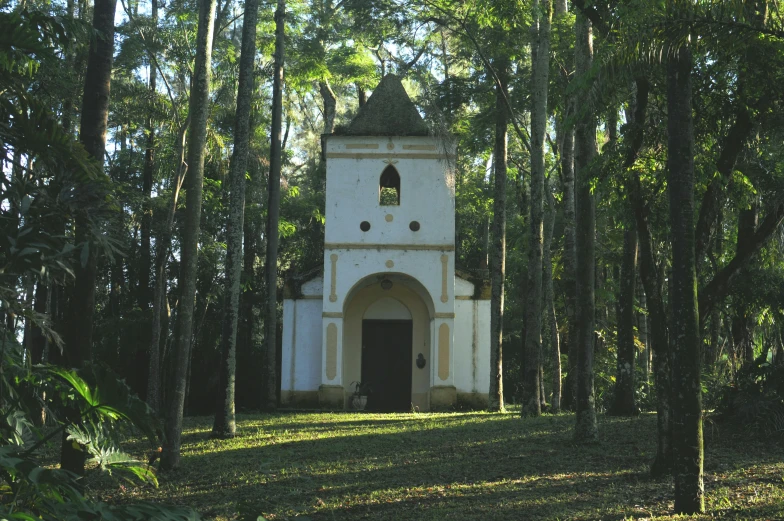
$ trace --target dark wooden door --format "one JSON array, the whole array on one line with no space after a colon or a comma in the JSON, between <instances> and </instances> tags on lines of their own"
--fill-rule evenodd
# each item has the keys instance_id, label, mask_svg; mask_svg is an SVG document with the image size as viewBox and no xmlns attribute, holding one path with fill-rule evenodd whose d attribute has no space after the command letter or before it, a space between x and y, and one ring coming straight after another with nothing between
<instances>
[{"instance_id":1,"label":"dark wooden door","mask_svg":"<svg viewBox=\"0 0 784 521\"><path fill-rule=\"evenodd\" d=\"M371 391L368 398L367 409L382 412L410 411L411 401L412 367L412 320L363 320L362 335L362 351L361 374L362 382L370 387Z\"/></svg>"}]
</instances>

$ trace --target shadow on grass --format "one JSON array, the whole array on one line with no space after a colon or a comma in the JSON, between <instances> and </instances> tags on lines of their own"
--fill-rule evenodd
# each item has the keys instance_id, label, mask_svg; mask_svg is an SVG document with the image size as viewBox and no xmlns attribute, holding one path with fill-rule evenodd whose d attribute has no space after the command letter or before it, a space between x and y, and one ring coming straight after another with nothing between
<instances>
[{"instance_id":1,"label":"shadow on grass","mask_svg":"<svg viewBox=\"0 0 784 521\"><path fill-rule=\"evenodd\" d=\"M197 508L210 519L253 519L262 514L269 519L287 519L305 515L311 519L606 519L641 518L665 514L670 510L671 482L648 479L648 464L655 450L655 416L633 419L601 418L602 440L587 447L573 444L571 416L546 417L522 420L513 415L414 415L391 418L301 414L241 418L240 438L226 442L205 439L204 432L186 433L182 467L177 473L164 476L159 495L177 499ZM753 451L732 453L732 464L740 467L771 459Z\"/></svg>"}]
</instances>

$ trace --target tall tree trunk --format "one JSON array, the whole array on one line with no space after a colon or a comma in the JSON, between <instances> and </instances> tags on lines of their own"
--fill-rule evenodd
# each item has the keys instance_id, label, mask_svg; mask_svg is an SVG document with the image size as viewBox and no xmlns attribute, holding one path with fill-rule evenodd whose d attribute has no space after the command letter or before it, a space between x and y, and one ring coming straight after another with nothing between
<instances>
[{"instance_id":1,"label":"tall tree trunk","mask_svg":"<svg viewBox=\"0 0 784 521\"><path fill-rule=\"evenodd\" d=\"M80 133L80 140L89 154L98 164L103 165L105 150L110 94L111 74L114 46L114 19L116 0L97 0L94 9L93 28L100 36L93 40L90 49L84 87ZM89 229L89 211L94 208L85 208L76 215L76 243L85 245L88 255L77 263L75 271L76 278L70 304L71 316L66 338L66 349L69 362L75 366L92 359L92 332L95 295L96 263L97 259L95 245L87 246L90 238ZM101 197L96 194L90 202L92 206L100 204Z\"/></svg>"},{"instance_id":2,"label":"tall tree trunk","mask_svg":"<svg viewBox=\"0 0 784 521\"><path fill-rule=\"evenodd\" d=\"M114 46L114 21L116 0L95 0L93 15L93 29L98 36L91 40L83 94L80 133L80 141L92 159L102 166L104 159L109 108L111 77ZM73 367L81 366L83 362L93 360L92 341L97 269L97 256L96 245L90 243L90 211L102 203L101 189L96 188L90 201L75 217L75 242L87 256L82 255L75 265L75 280L68 308L70 312L65 333L65 354L67 363ZM61 468L84 476L85 452L66 442L64 433L61 454ZM77 421L78 411L66 411L66 420Z\"/></svg>"},{"instance_id":3,"label":"tall tree trunk","mask_svg":"<svg viewBox=\"0 0 784 521\"><path fill-rule=\"evenodd\" d=\"M234 146L230 170L229 218L227 222L226 297L224 309L222 340L222 353L217 406L212 433L213 437L228 438L236 434L235 412L236 344L239 313L240 284L242 264L242 243L244 226L245 182L249 151L251 106L254 84L254 70L256 51L256 26L258 14L258 0L245 0L242 42L235 122Z\"/></svg>"},{"instance_id":4,"label":"tall tree trunk","mask_svg":"<svg viewBox=\"0 0 784 521\"><path fill-rule=\"evenodd\" d=\"M122 320L123 297L125 282L123 257L117 256L112 263L108 266L109 274L109 314L111 321L115 326L111 332L105 336L104 349L100 356L100 360L111 367L123 367L131 368L135 355L135 347L128 354L121 349L121 330L119 326ZM129 380L136 376L132 375Z\"/></svg>"},{"instance_id":5,"label":"tall tree trunk","mask_svg":"<svg viewBox=\"0 0 784 521\"><path fill-rule=\"evenodd\" d=\"M323 103L324 134L331 134L334 129L336 115L337 105L336 97L327 80L319 81L319 90Z\"/></svg>"},{"instance_id":6,"label":"tall tree trunk","mask_svg":"<svg viewBox=\"0 0 784 521\"><path fill-rule=\"evenodd\" d=\"M691 514L704 511L702 409L700 375L700 348L695 251L694 214L694 186L693 129L691 99L691 80L692 60L690 47L685 45L671 52L667 66L668 138L668 183L672 248L671 302L673 353L673 396L677 397L673 402L673 443L676 513Z\"/></svg>"},{"instance_id":7,"label":"tall tree trunk","mask_svg":"<svg viewBox=\"0 0 784 521\"><path fill-rule=\"evenodd\" d=\"M246 204L247 214L244 220L243 261L243 290L240 297L240 319L238 328L237 381L245 384L237 394L240 406L255 408L259 406L259 400L262 390L258 376L264 371L261 363L263 355L257 345L255 328L258 323L253 309L257 304L259 292L258 281L262 278L257 275L256 267L261 231L259 208L263 193L259 170L255 168L250 168L251 177L246 185Z\"/></svg>"},{"instance_id":8,"label":"tall tree trunk","mask_svg":"<svg viewBox=\"0 0 784 521\"><path fill-rule=\"evenodd\" d=\"M75 93L70 89L66 93L65 98L63 102L61 120L62 126L65 133L71 134L73 130L74 103ZM65 64L66 70L80 70L75 67L76 57L74 46L72 46L65 52ZM75 21L75 0L66 0L66 19L71 22Z\"/></svg>"},{"instance_id":9,"label":"tall tree trunk","mask_svg":"<svg viewBox=\"0 0 784 521\"><path fill-rule=\"evenodd\" d=\"M47 339L40 327L33 323L30 338L30 360L32 364L39 364L44 362L44 353L46 346ZM34 299L34 311L42 316L48 314L49 310L47 304L49 300L50 296L47 286L44 282L39 280L36 285Z\"/></svg>"},{"instance_id":10,"label":"tall tree trunk","mask_svg":"<svg viewBox=\"0 0 784 521\"><path fill-rule=\"evenodd\" d=\"M154 51L149 50L149 88L150 104L149 113L145 124L146 140L145 153L142 174L142 181L143 211L140 228L141 240L139 256L140 260L138 290L138 305L142 311L148 311L151 300L150 276L152 267L151 248L152 207L151 201L155 162L155 152L156 140L154 118L154 106L157 95L157 71L155 65ZM158 13L158 5L157 0L151 0L152 49L154 46L157 33Z\"/></svg>"},{"instance_id":11,"label":"tall tree trunk","mask_svg":"<svg viewBox=\"0 0 784 521\"><path fill-rule=\"evenodd\" d=\"M367 100L367 95L365 89L360 82L356 82L355 85L357 92L358 108L362 108Z\"/></svg>"},{"instance_id":12,"label":"tall tree trunk","mask_svg":"<svg viewBox=\"0 0 784 521\"><path fill-rule=\"evenodd\" d=\"M200 6L196 56L189 103L190 125L188 139L185 218L181 242L180 297L178 307L176 350L174 354L172 392L169 401L165 425L165 438L161 460L161 468L168 470L179 465L182 423L187 382L187 373L192 341L194 305L197 277L198 245L202 200L210 83L212 46L216 5L216 0L202 0Z\"/></svg>"},{"instance_id":13,"label":"tall tree trunk","mask_svg":"<svg viewBox=\"0 0 784 521\"><path fill-rule=\"evenodd\" d=\"M178 133L175 157L179 158L174 178L174 188L171 202L163 231L157 239L157 244L154 269L155 273L155 283L152 303L151 332L148 350L148 369L146 402L156 412L161 412L162 408L161 389L161 362L164 358L161 354L161 338L162 326L165 321L163 317L168 315L166 297L166 262L169 252L179 194L187 171L187 165L185 161L185 139L190 117L188 117Z\"/></svg>"},{"instance_id":14,"label":"tall tree trunk","mask_svg":"<svg viewBox=\"0 0 784 521\"><path fill-rule=\"evenodd\" d=\"M732 319L732 328L734 345L742 364L747 364L754 361L754 330L756 323L756 315L749 307L747 303L741 301L735 306L734 315ZM753 238L759 222L759 207L755 202L750 208L739 211L736 248L736 254L748 248Z\"/></svg>"},{"instance_id":15,"label":"tall tree trunk","mask_svg":"<svg viewBox=\"0 0 784 521\"><path fill-rule=\"evenodd\" d=\"M567 373L564 382L561 408L573 411L576 401L577 368L576 289L576 254L574 160L574 129L566 124L566 120L574 113L575 101L573 97L568 97L563 114L559 115L556 122L557 143L559 144L561 181L563 193L563 215L564 237L563 268L562 282L566 324L566 332L562 340L566 343L567 361ZM565 91L568 86L572 69L572 60L567 57L563 61L565 66L561 75ZM568 14L567 0L556 0L555 4L556 16L564 16Z\"/></svg>"},{"instance_id":16,"label":"tall tree trunk","mask_svg":"<svg viewBox=\"0 0 784 521\"><path fill-rule=\"evenodd\" d=\"M266 275L267 303L264 323L265 333L265 369L266 385L264 400L262 407L266 410L276 410L277 404L277 260L279 237L278 231L280 200L280 181L282 162L281 135L282 125L282 98L284 59L285 13L286 5L285 0L278 0L275 16L276 26L275 60L273 84L272 117L269 184L268 189L268 215L266 232L267 244L265 267Z\"/></svg>"},{"instance_id":17,"label":"tall tree trunk","mask_svg":"<svg viewBox=\"0 0 784 521\"><path fill-rule=\"evenodd\" d=\"M542 300L543 213L544 183L545 179L544 144L547 120L547 105L550 43L550 27L552 8L550 0L533 0L532 47L531 140L531 173L530 178L531 198L529 207L530 213L530 237L528 261L528 280L526 296L526 331L524 343L523 384L523 399L521 412L522 416L539 416L541 412L540 371Z\"/></svg>"},{"instance_id":18,"label":"tall tree trunk","mask_svg":"<svg viewBox=\"0 0 784 521\"><path fill-rule=\"evenodd\" d=\"M649 345L653 355L652 362L657 401L657 452L651 467L651 475L662 476L668 474L672 467L671 406L671 376L670 349L668 335L667 318L662 295L662 276L657 266L654 251L653 241L648 223L648 212L644 197L639 173L633 171L629 185L629 195L632 202L637 231L640 254L640 275L646 297L649 321ZM625 152L624 169L632 169L643 140L649 93L649 83L647 78L640 76L635 79L635 90L634 109L629 120L629 139L630 145Z\"/></svg>"},{"instance_id":19,"label":"tall tree trunk","mask_svg":"<svg viewBox=\"0 0 784 521\"><path fill-rule=\"evenodd\" d=\"M657 452L651 467L651 473L655 478L669 474L672 468L672 425L671 356L667 323L667 316L662 295L662 281L657 268L653 251L653 242L651 237L639 187L639 176L632 181L635 185L635 212L641 256L640 272L647 299L650 322L649 340L653 355L653 370L657 401Z\"/></svg>"},{"instance_id":20,"label":"tall tree trunk","mask_svg":"<svg viewBox=\"0 0 784 521\"><path fill-rule=\"evenodd\" d=\"M710 337L708 347L704 353L704 361L706 366L710 371L718 360L720 355L720 351L719 344L721 335L722 321L722 312L720 306L715 306L710 313L710 327L709 331ZM722 227L723 223L723 212L718 212L716 218L717 222L715 240L711 242L709 250L709 255L715 267L715 259L719 258L723 255L724 240ZM698 273L699 271L699 256L697 258ZM699 251L697 246L696 250Z\"/></svg>"},{"instance_id":21,"label":"tall tree trunk","mask_svg":"<svg viewBox=\"0 0 784 521\"><path fill-rule=\"evenodd\" d=\"M648 331L648 316L644 312L637 315L639 340L643 347L639 354L639 363L642 369L645 381L646 391L650 381L650 356L651 352ZM645 292L642 289L639 293L639 308L647 311L647 300ZM636 232L636 223L635 230Z\"/></svg>"},{"instance_id":22,"label":"tall tree trunk","mask_svg":"<svg viewBox=\"0 0 784 521\"><path fill-rule=\"evenodd\" d=\"M547 202L547 210L544 217L543 271L544 283L543 335L544 343L552 359L553 370L552 375L552 395L551 412L556 413L560 412L561 402L561 376L560 345L557 321L555 313L552 260L552 243L556 211L552 188L552 177L549 177L545 189L545 198Z\"/></svg>"},{"instance_id":23,"label":"tall tree trunk","mask_svg":"<svg viewBox=\"0 0 784 521\"><path fill-rule=\"evenodd\" d=\"M637 256L638 250L636 228L633 224L625 231L624 236L620 281L620 289L617 321L618 325L617 342L617 370L613 405L609 408L611 414L621 416L631 416L638 413L635 398L635 374L636 348L634 340L634 296L637 273Z\"/></svg>"},{"instance_id":24,"label":"tall tree trunk","mask_svg":"<svg viewBox=\"0 0 784 521\"><path fill-rule=\"evenodd\" d=\"M597 152L595 119L592 114L586 113L577 120L575 132L575 204L577 265L576 270L577 368L577 386L575 439L579 442L595 440L598 435L595 406L593 364L595 305L595 204L591 189L591 163ZM575 20L575 58L577 78L586 76L592 65L593 55L592 25L590 21L580 11Z\"/></svg>"},{"instance_id":25,"label":"tall tree trunk","mask_svg":"<svg viewBox=\"0 0 784 521\"><path fill-rule=\"evenodd\" d=\"M508 61L496 64L496 69L502 82L501 88L496 84L496 109L495 142L493 155L494 177L494 190L492 236L492 246L490 250L491 306L490 327L491 331L490 376L489 408L493 411L504 411L502 358L503 346L503 323L506 235L506 194L507 172L507 140L508 112L502 97L506 94L500 90L506 88Z\"/></svg>"}]
</instances>

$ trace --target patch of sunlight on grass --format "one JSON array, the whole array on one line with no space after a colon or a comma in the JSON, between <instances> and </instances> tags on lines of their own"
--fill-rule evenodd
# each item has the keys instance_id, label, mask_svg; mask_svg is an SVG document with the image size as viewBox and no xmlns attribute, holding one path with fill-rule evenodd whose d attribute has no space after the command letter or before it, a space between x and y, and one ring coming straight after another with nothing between
<instances>
[{"instance_id":1,"label":"patch of sunlight on grass","mask_svg":"<svg viewBox=\"0 0 784 521\"><path fill-rule=\"evenodd\" d=\"M160 475L161 488L136 487L109 494L111 501L129 501L139 498L192 505L208 519L220 521L254 520L261 514L271 520L303 518L326 521L364 519L395 520L490 519L494 520L651 519L672 520L672 481L649 479L647 467L655 452L655 416L648 414L632 419L600 417L600 442L585 447L574 444L572 437L573 415L562 414L522 420L516 413L471 413L370 414L366 413L304 413L238 416L238 436L230 440L210 440L211 418L187 418L183 441L183 460L177 471ZM784 448L779 444L755 442L728 431L717 430L706 436L706 505L711 513L690 519L784 519Z\"/></svg>"}]
</instances>

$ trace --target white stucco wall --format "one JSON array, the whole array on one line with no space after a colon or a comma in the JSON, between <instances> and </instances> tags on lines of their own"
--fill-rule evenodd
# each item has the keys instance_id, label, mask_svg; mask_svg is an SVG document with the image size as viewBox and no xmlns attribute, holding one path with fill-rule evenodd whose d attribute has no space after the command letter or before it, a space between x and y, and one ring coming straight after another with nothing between
<instances>
[{"instance_id":1,"label":"white stucco wall","mask_svg":"<svg viewBox=\"0 0 784 521\"><path fill-rule=\"evenodd\" d=\"M375 319L392 320L408 320L413 319L409 310L401 301L394 298L388 297L382 297L377 300L368 306L364 313L363 320Z\"/></svg>"},{"instance_id":2,"label":"white stucco wall","mask_svg":"<svg viewBox=\"0 0 784 521\"><path fill-rule=\"evenodd\" d=\"M325 243L341 243L454 245L454 187L453 174L442 145L438 140L428 137L356 137L328 136L326 145L327 165L326 222ZM391 164L397 170L400 177L400 205L379 205L379 182L382 171ZM421 224L420 231L410 231L409 224L415 220ZM370 222L371 228L364 233L359 226L362 221Z\"/></svg>"},{"instance_id":3,"label":"white stucco wall","mask_svg":"<svg viewBox=\"0 0 784 521\"><path fill-rule=\"evenodd\" d=\"M454 286L454 251L383 250L369 249L340 249L325 250L325 285L324 312L343 312L346 298L359 282L368 277L378 275L378 281L386 274L401 273L416 279L426 290L431 297L435 312L453 312ZM447 302L441 301L442 289L442 256L446 256L446 292ZM334 300L328 298L332 293L332 278L331 267L333 254L337 256L335 261Z\"/></svg>"},{"instance_id":4,"label":"white stucco wall","mask_svg":"<svg viewBox=\"0 0 784 521\"><path fill-rule=\"evenodd\" d=\"M455 297L472 297L474 293L474 284L470 282L459 277L455 277Z\"/></svg>"},{"instance_id":5,"label":"white stucco wall","mask_svg":"<svg viewBox=\"0 0 784 521\"><path fill-rule=\"evenodd\" d=\"M323 304L321 299L311 299L296 300L285 299L283 309L283 327L281 373L281 391L317 391L321 382L321 368L322 364L321 355L322 321L321 312Z\"/></svg>"},{"instance_id":6,"label":"white stucco wall","mask_svg":"<svg viewBox=\"0 0 784 521\"><path fill-rule=\"evenodd\" d=\"M318 276L302 284L301 289L302 294L306 297L313 296L317 296L320 298L323 294L323 276Z\"/></svg>"},{"instance_id":7,"label":"white stucco wall","mask_svg":"<svg viewBox=\"0 0 784 521\"><path fill-rule=\"evenodd\" d=\"M471 393L488 393L490 381L490 300L457 300L455 304L455 356L458 361L455 366L455 386L458 392Z\"/></svg>"}]
</instances>

